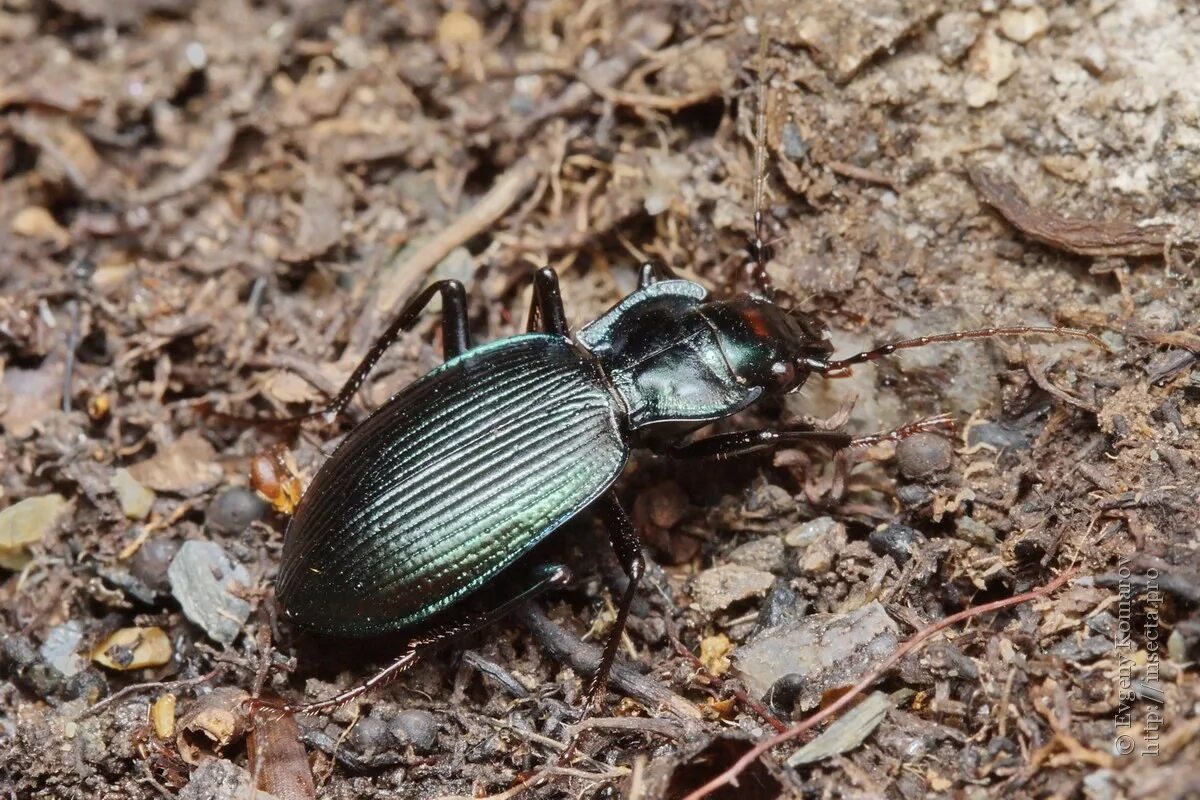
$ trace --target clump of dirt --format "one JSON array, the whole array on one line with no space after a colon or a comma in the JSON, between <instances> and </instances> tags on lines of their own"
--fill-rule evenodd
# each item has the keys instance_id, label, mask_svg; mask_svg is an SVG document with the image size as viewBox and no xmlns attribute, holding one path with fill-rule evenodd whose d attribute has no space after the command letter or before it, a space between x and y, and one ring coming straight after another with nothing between
<instances>
[{"instance_id":1,"label":"clump of dirt","mask_svg":"<svg viewBox=\"0 0 1200 800\"><path fill-rule=\"evenodd\" d=\"M302 486L352 420L293 437L219 423L209 412L300 414L336 392L404 299L436 277L467 284L473 335L482 342L521 331L535 267L556 268L573 328L588 322L635 287L638 263L653 257L720 293L737 285L752 224L757 83L766 81L770 275L783 299L824 322L840 354L931 332L1000 325L1068 325L1100 335L1109 351L1074 338L1003 338L908 350L721 425L733 429L818 420L864 435L944 412L960 421L950 446L930 435L839 455L797 449L694 469L640 454L619 487L647 544L648 587L634 608L616 688L572 766L526 789L527 796L681 796L721 773L764 737L822 708L913 633L957 611L1039 587L1072 566L1078 574L1059 593L952 628L887 672L875 693L807 749L798 740L764 754L738 785L749 796L1186 797L1197 793L1200 611L1195 508L1200 504L1200 394L1196 215L1200 161L1200 10L1170 0L932 4L923 0L739 4L382 3L61 0L0 8L0 491L0 786L15 796L242 797L308 771L319 797L491 797L555 763L570 736L595 639L610 626L621 572L586 519L560 537L584 581L424 662L391 687L325 717L254 723L241 702L248 690L313 701L356 683L399 651L384 642L337 654L276 631L269 600L294 476ZM434 313L381 359L351 415L359 418L441 359ZM274 507L249 490L251 469L269 462L275 484Z\"/></svg>"}]
</instances>

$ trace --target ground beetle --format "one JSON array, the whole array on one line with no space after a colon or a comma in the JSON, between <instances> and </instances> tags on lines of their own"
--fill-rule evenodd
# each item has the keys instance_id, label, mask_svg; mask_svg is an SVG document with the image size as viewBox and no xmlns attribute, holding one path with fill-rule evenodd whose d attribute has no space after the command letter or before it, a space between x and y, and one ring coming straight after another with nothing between
<instances>
[{"instance_id":1,"label":"ground beetle","mask_svg":"<svg viewBox=\"0 0 1200 800\"><path fill-rule=\"evenodd\" d=\"M318 415L330 420L343 410L379 357L435 296L442 297L445 363L398 393L350 432L319 470L297 508L286 535L276 592L286 616L300 627L324 634L363 637L421 628L491 582L565 522L591 506L601 515L629 581L587 695L586 709L601 697L643 568L637 533L612 488L635 446L684 459L733 456L791 443L818 442L837 448L895 438L925 427L920 422L891 433L857 439L836 431L759 429L692 438L697 429L747 408L761 397L796 392L811 374L828 375L901 349L939 341L1032 333L1052 333L1093 338L1080 330L1023 326L966 331L902 341L842 359L833 359L831 343L813 319L756 293L712 300L700 284L680 279L660 265L645 264L637 290L572 336L567 326L556 274L548 268L537 271L527 333L473 348L468 337L464 287L457 281L437 281L415 297L378 341L331 404ZM494 621L514 604L570 579L565 566L549 563L505 579L521 588L497 607L421 632L402 656L369 681L328 700L284 709L309 713L338 706L413 665L424 648ZM760 236L751 250L766 253Z\"/></svg>"},{"instance_id":2,"label":"ground beetle","mask_svg":"<svg viewBox=\"0 0 1200 800\"><path fill-rule=\"evenodd\" d=\"M764 396L795 393L812 374L831 377L901 349L962 339L1042 333L1100 340L1080 330L1027 326L971 330L900 341L839 360L818 321L776 302L765 268L771 256L762 209L765 179L765 88L761 82L758 97L754 230L747 263L755 291L722 299L710 298L706 289L653 262L642 265L638 289L573 336L568 327L555 271L537 270L526 333L473 348L469 338L464 286L453 279L432 283L406 305L325 410L289 421L338 416L386 349L415 323L434 296L441 296L444 363L394 396L349 433L319 470L300 502L286 535L275 593L286 615L298 626L318 633L359 637L412 632L404 654L368 681L324 701L275 707L302 714L331 709L381 684L414 664L426 648L491 623L520 602L570 580L562 564L528 564L522 557L568 520L589 508L599 513L629 580L584 701L584 713L600 701L644 566L637 534L612 487L637 446L678 458L720 458L806 441L842 448L896 438L945 423L944 417L921 421L884 434L855 439L842 432L807 429L757 429L695 437L700 428L742 411ZM467 599L501 580L510 589L492 607L459 614Z\"/></svg>"}]
</instances>

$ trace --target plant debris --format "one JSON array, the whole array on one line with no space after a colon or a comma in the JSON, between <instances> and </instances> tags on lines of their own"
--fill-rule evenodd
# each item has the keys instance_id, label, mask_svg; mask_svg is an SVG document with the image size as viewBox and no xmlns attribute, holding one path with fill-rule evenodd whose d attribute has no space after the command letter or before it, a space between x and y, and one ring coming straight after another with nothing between
<instances>
[{"instance_id":1,"label":"plant debris","mask_svg":"<svg viewBox=\"0 0 1200 800\"><path fill-rule=\"evenodd\" d=\"M1024 197L1015 183L977 165L967 167L970 179L985 201L1025 234L1038 241L1076 254L1090 256L1146 256L1161 255L1176 226L1155 222L1136 223L1116 220L1105 221L1069 218L1049 210L1032 206Z\"/></svg>"}]
</instances>

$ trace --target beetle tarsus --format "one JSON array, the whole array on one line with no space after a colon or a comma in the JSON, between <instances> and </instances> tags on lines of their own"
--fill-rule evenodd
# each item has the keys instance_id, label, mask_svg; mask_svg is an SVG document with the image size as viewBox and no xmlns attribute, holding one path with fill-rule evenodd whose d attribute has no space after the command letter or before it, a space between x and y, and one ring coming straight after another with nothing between
<instances>
[{"instance_id":1,"label":"beetle tarsus","mask_svg":"<svg viewBox=\"0 0 1200 800\"><path fill-rule=\"evenodd\" d=\"M869 447L885 442L896 442L919 433L931 432L944 434L953 432L956 425L954 418L949 414L942 413L931 417L923 418L888 431L854 438L848 443L847 447L855 449Z\"/></svg>"}]
</instances>

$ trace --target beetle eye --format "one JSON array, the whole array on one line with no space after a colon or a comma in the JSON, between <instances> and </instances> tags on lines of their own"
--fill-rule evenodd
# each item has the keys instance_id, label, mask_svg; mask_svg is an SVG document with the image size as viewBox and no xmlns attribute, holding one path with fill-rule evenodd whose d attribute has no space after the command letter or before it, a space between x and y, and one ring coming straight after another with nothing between
<instances>
[{"instance_id":1,"label":"beetle eye","mask_svg":"<svg viewBox=\"0 0 1200 800\"><path fill-rule=\"evenodd\" d=\"M795 367L791 362L785 361L774 362L771 368L772 374L779 388L785 389L791 386L795 379L796 375L796 371Z\"/></svg>"}]
</instances>

